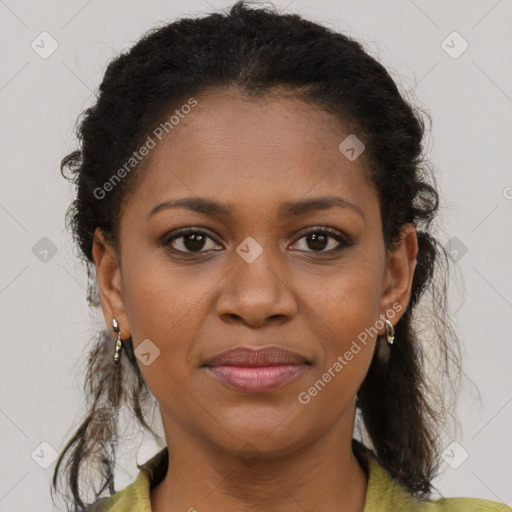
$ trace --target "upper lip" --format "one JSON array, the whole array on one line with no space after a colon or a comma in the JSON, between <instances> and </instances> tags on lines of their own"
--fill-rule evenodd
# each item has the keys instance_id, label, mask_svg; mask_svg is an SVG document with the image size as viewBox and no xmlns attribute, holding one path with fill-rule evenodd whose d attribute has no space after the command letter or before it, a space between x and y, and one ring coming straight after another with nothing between
<instances>
[{"instance_id":1,"label":"upper lip","mask_svg":"<svg viewBox=\"0 0 512 512\"><path fill-rule=\"evenodd\" d=\"M276 346L269 346L261 348L246 347L240 346L220 353L206 361L205 366L215 366L226 365L256 367L286 365L295 365L307 363L306 358L295 352Z\"/></svg>"}]
</instances>

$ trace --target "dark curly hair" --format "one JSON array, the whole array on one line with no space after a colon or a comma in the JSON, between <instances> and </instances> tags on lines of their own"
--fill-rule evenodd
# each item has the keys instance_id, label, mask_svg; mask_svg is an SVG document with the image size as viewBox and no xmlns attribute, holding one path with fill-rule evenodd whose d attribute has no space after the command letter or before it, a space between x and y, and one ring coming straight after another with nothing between
<instances>
[{"instance_id":1,"label":"dark curly hair","mask_svg":"<svg viewBox=\"0 0 512 512\"><path fill-rule=\"evenodd\" d=\"M94 231L99 226L108 242L119 248L118 230L122 207L144 169L145 159L114 187L106 201L99 198L97 192L134 153L171 110L191 97L212 88L233 88L246 95L263 96L278 88L336 115L365 145L366 173L378 191L386 249L392 249L406 223L413 223L417 230L419 248L410 301L396 329L396 341L392 349L379 337L368 373L357 394L358 427L363 445L372 450L393 478L418 498L429 497L438 468L442 432L453 413L446 397L455 395L461 374L460 348L447 312L449 255L433 234L439 200L433 169L422 149L425 127L421 110L410 105L385 68L354 39L294 14L278 13L275 8L252 8L240 0L225 13L218 12L195 18L183 18L150 30L130 49L109 62L94 105L83 112L77 130L80 148L63 158L60 171L70 170L77 196L66 212L66 221L89 273L88 300L93 307L100 307L92 253ZM146 417L149 404L156 402L142 378L129 338L125 343L127 356L115 367L111 361L113 343L111 332L104 330L94 334L96 343L88 356L85 386L88 413L59 456L53 477L52 498L60 474L65 475L68 494L72 501L67 510L79 511L87 507L83 483L92 491L92 503L107 489L113 495L119 412L126 404L143 429L157 436ZM96 489L84 476L83 468L95 468L102 478ZM427 373L426 363L439 370L437 378ZM422 327L426 324L434 328L428 340ZM446 383L453 393L446 393Z\"/></svg>"}]
</instances>

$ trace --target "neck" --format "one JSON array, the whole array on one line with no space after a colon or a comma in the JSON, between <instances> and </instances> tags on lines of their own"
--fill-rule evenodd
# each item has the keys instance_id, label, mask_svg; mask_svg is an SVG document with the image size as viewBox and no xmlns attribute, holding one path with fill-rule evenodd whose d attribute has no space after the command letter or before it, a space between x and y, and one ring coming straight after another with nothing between
<instances>
[{"instance_id":1,"label":"neck","mask_svg":"<svg viewBox=\"0 0 512 512\"><path fill-rule=\"evenodd\" d=\"M150 496L152 512L196 511L201 512L215 512L227 510L236 510L242 512L260 510L271 512L286 510L290 512L318 511L327 512L364 512L367 484L367 475L352 451L352 429L344 432L335 426L328 432L316 441L289 454L278 457L267 457L263 455L241 462L240 458L206 442L200 442L189 433L176 428L166 429L169 452L169 469L161 483L151 490Z\"/></svg>"}]
</instances>

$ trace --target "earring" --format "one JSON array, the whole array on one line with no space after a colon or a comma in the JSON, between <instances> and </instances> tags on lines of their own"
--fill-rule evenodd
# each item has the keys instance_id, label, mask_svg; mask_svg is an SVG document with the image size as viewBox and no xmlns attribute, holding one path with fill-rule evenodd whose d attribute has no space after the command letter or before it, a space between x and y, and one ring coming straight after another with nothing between
<instances>
[{"instance_id":1,"label":"earring","mask_svg":"<svg viewBox=\"0 0 512 512\"><path fill-rule=\"evenodd\" d=\"M115 352L113 358L114 364L118 364L122 347L122 343L121 334L120 330L119 325L116 319L112 319L112 325L113 329L117 334L118 332L118 338L116 342L115 348Z\"/></svg>"},{"instance_id":2,"label":"earring","mask_svg":"<svg viewBox=\"0 0 512 512\"><path fill-rule=\"evenodd\" d=\"M386 336L387 342L391 345L392 345L394 341L395 331L393 324L386 318L385 320L386 332Z\"/></svg>"}]
</instances>

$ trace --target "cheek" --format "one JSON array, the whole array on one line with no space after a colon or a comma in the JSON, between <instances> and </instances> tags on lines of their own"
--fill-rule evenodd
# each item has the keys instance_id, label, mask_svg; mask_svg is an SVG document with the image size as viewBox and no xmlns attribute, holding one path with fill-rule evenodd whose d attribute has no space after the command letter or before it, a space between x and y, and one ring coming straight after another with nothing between
<instances>
[{"instance_id":1,"label":"cheek","mask_svg":"<svg viewBox=\"0 0 512 512\"><path fill-rule=\"evenodd\" d=\"M337 403L337 408L347 405L355 395L367 372L372 358L376 340L376 331L372 329L376 321L374 310L364 296L354 297L349 302L339 301L339 308L328 315L326 319L330 324L328 329L323 328L323 335L318 339L322 347L321 356L314 367L311 383L313 388L308 390L309 396L322 395L319 401L326 403Z\"/></svg>"},{"instance_id":2,"label":"cheek","mask_svg":"<svg viewBox=\"0 0 512 512\"><path fill-rule=\"evenodd\" d=\"M126 266L126 279L123 285L125 297L126 311L131 330L131 335L140 370L145 381L159 402L164 406L167 396L183 396L183 384L188 378L187 374L191 350L203 324L207 292L216 282L215 276L194 277L192 269L172 270L169 265L161 261L153 261L140 266L136 265Z\"/></svg>"},{"instance_id":3,"label":"cheek","mask_svg":"<svg viewBox=\"0 0 512 512\"><path fill-rule=\"evenodd\" d=\"M383 278L383 262L366 249L353 252L344 260L343 264L321 276L313 276L304 281L300 294L306 303L304 309L309 309L311 316L310 321L316 322L323 335L321 339L331 339L330 343L323 345L326 351L341 350L367 328L375 324L379 317Z\"/></svg>"},{"instance_id":4,"label":"cheek","mask_svg":"<svg viewBox=\"0 0 512 512\"><path fill-rule=\"evenodd\" d=\"M124 269L125 277L123 284L127 313L135 344L146 338L152 339L162 349L184 338L189 338L188 333L192 336L201 324L200 312L210 290L221 277L218 272L208 271L206 266L202 272L197 266L171 265L163 249L157 251L153 249L145 254L139 254L138 258L127 263Z\"/></svg>"},{"instance_id":5,"label":"cheek","mask_svg":"<svg viewBox=\"0 0 512 512\"><path fill-rule=\"evenodd\" d=\"M349 404L355 395L369 368L376 341L376 326L380 329L379 316L382 287L383 262L367 253L363 256L356 255L320 284L307 283L309 318L308 322L314 331L321 347L320 355L310 381L312 387L304 390L306 394L304 401L311 399L312 408L316 408L321 402L325 408L331 399L337 410Z\"/></svg>"}]
</instances>

